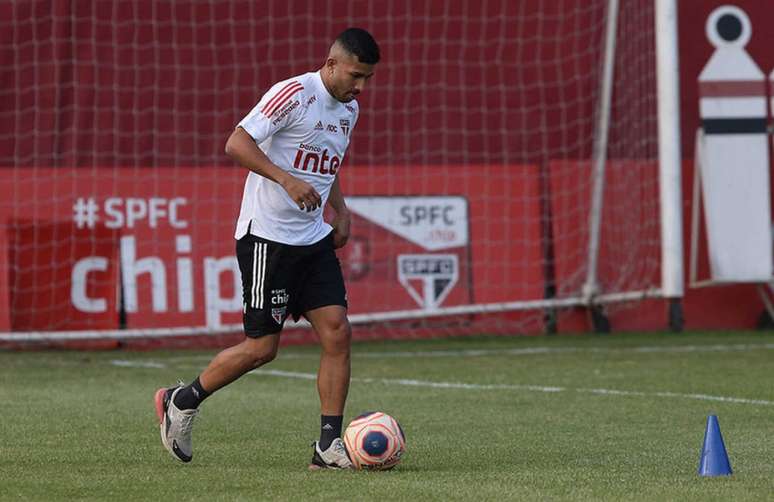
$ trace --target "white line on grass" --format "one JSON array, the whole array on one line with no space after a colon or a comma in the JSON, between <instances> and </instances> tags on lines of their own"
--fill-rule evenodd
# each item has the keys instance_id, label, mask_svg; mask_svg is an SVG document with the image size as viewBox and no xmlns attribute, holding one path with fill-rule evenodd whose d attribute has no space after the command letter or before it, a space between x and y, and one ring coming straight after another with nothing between
<instances>
[{"instance_id":1,"label":"white line on grass","mask_svg":"<svg viewBox=\"0 0 774 502\"><path fill-rule=\"evenodd\" d=\"M352 381L367 383L379 383L389 385L397 385L432 388L438 388L472 390L521 390L550 393L569 392L588 393L602 395L649 397L660 397L746 404L769 406L774 405L772 401L700 394L689 394L669 392L653 392L631 391L608 389L599 389L573 388L549 386L497 384L477 384L457 382L441 382L407 379L384 379L362 378L353 377ZM310 373L290 372L278 370L258 369L250 373L261 376L261 375L312 380L316 379L316 374Z\"/></svg>"},{"instance_id":2,"label":"white line on grass","mask_svg":"<svg viewBox=\"0 0 774 502\"><path fill-rule=\"evenodd\" d=\"M587 389L579 388L574 390L578 392L589 393L601 395L612 395L635 396L649 397L650 396L672 398L677 398L721 402L770 406L774 405L772 401L731 397L721 396L715 396L703 394L689 394L669 392L658 392L626 391L607 389Z\"/></svg>"},{"instance_id":3,"label":"white line on grass","mask_svg":"<svg viewBox=\"0 0 774 502\"><path fill-rule=\"evenodd\" d=\"M543 392L560 392L567 389L557 387L526 385L488 384L474 384L454 382L439 382L405 379L385 379L363 378L354 377L350 380L365 383L379 383L397 385L434 388L462 389L473 390L529 390ZM317 378L316 374L310 373L288 372L288 371L264 369L252 370L252 374L292 378L306 379L313 380Z\"/></svg>"},{"instance_id":4,"label":"white line on grass","mask_svg":"<svg viewBox=\"0 0 774 502\"><path fill-rule=\"evenodd\" d=\"M671 346L667 347L659 346L642 346L613 348L605 347L535 347L512 349L476 349L454 350L414 351L359 352L353 351L353 357L372 358L406 358L429 357L475 357L488 356L553 354L587 352L592 353L620 353L624 352L645 353L690 353L713 352L732 352L756 350L774 350L774 344L767 343L765 344L730 344ZM289 356L291 358L320 357L315 354L298 354Z\"/></svg>"},{"instance_id":5,"label":"white line on grass","mask_svg":"<svg viewBox=\"0 0 774 502\"><path fill-rule=\"evenodd\" d=\"M640 346L612 348L608 347L552 347L544 346L509 349L505 348L449 350L407 351L358 351L356 347L351 354L354 359L363 358L428 358L461 357L512 356L543 355L571 353L673 353L736 352L762 350L774 350L774 343L763 343L759 344L725 344L703 345L667 346ZM315 352L303 353L294 353L280 349L280 359L319 359L319 353ZM176 362L209 361L213 356L191 356L171 357L166 360Z\"/></svg>"},{"instance_id":6,"label":"white line on grass","mask_svg":"<svg viewBox=\"0 0 774 502\"><path fill-rule=\"evenodd\" d=\"M165 368L168 366L166 364L150 361L141 361L119 360L111 360L111 364L117 366L123 367L140 368Z\"/></svg>"},{"instance_id":7,"label":"white line on grass","mask_svg":"<svg viewBox=\"0 0 774 502\"><path fill-rule=\"evenodd\" d=\"M574 388L550 386L498 384L480 384L457 382L442 382L406 379L381 379L352 377L352 381L418 387L475 390L517 390L549 393L574 392L613 396L630 396L671 398L769 406L774 406L774 401L709 395L668 392L649 392L594 388ZM593 352L630 351L641 352L672 352L687 352L745 350L765 348L770 349L774 348L774 344L746 345L730 345L661 347L634 347L626 349L582 348L556 348L540 347L529 349L498 350L494 349L478 350L412 352L385 352L380 355L387 357L405 357L469 356L513 354L560 352L588 351ZM310 380L317 379L317 374L267 369L258 369L250 372L255 375L260 375ZM167 368L166 364L150 361L112 360L110 364L123 367L146 368ZM377 357L379 353L353 353L353 357ZM175 362L191 361L193 359L174 358Z\"/></svg>"}]
</instances>

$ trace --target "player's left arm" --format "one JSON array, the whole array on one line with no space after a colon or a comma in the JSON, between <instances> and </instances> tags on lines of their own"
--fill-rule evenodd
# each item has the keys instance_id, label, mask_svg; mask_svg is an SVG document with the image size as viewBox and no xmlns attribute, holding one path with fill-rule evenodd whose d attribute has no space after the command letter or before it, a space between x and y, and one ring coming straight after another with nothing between
<instances>
[{"instance_id":1,"label":"player's left arm","mask_svg":"<svg viewBox=\"0 0 774 502\"><path fill-rule=\"evenodd\" d=\"M336 213L330 224L333 228L334 247L339 248L343 247L349 238L351 221L350 213L346 205L339 183L338 175L336 175L326 204L331 206Z\"/></svg>"}]
</instances>

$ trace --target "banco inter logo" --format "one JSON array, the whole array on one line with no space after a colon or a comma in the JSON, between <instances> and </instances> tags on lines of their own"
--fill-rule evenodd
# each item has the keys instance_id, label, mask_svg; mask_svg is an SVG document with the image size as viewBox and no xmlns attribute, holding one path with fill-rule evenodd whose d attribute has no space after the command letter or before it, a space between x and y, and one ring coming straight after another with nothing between
<instances>
[{"instance_id":1,"label":"banco inter logo","mask_svg":"<svg viewBox=\"0 0 774 502\"><path fill-rule=\"evenodd\" d=\"M329 155L328 149L323 149L323 152L315 153L302 148L306 145L302 144L298 150L294 159L293 168L303 171L308 171L312 173L319 173L325 175L335 176L341 162L338 156L334 155ZM305 148L309 149L309 145Z\"/></svg>"}]
</instances>

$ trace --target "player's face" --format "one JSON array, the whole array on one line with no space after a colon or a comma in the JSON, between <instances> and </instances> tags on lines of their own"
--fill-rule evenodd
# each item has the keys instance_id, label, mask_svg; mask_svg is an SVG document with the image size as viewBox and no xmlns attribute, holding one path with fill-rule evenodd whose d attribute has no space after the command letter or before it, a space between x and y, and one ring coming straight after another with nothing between
<instances>
[{"instance_id":1,"label":"player's face","mask_svg":"<svg viewBox=\"0 0 774 502\"><path fill-rule=\"evenodd\" d=\"M329 72L330 91L339 102L350 102L363 90L366 84L373 75L375 65L362 63L358 59L356 55L346 54L335 59L329 58L326 63L326 68Z\"/></svg>"}]
</instances>

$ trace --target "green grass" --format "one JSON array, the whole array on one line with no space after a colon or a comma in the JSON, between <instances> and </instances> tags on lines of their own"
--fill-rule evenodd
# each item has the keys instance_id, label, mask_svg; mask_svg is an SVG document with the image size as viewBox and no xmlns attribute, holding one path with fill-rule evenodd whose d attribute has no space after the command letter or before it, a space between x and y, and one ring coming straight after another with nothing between
<instances>
[{"instance_id":1,"label":"green grass","mask_svg":"<svg viewBox=\"0 0 774 502\"><path fill-rule=\"evenodd\" d=\"M306 468L320 423L314 381L270 374L250 374L212 396L203 406L194 433L195 458L191 464L176 463L161 446L151 400L156 387L194 377L214 352L0 352L0 499L69 500L623 500L762 500L774 498L774 336L770 333L685 334L535 337L485 337L399 342L358 343L353 348L353 378L345 419L365 410L382 409L399 419L407 435L407 453L399 467L389 472L309 472ZM735 474L729 478L701 478L696 473L707 414L717 414ZM317 347L284 347L276 360L265 369L313 374L317 367ZM696 395L734 398L738 401L713 400ZM627 393L600 393L594 388ZM442 384L474 384L468 387Z\"/></svg>"}]
</instances>

